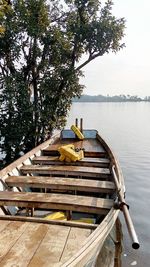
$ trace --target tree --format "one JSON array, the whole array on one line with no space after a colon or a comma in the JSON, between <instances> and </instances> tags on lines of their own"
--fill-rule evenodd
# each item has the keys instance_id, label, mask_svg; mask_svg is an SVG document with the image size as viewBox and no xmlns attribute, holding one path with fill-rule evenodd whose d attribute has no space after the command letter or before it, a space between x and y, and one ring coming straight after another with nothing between
<instances>
[{"instance_id":1,"label":"tree","mask_svg":"<svg viewBox=\"0 0 150 267\"><path fill-rule=\"evenodd\" d=\"M79 79L82 74L82 68L97 57L102 56L106 53L112 52L116 53L125 45L121 43L124 32L125 22L123 18L117 19L112 14L112 1L108 0L103 7L98 0L66 0L62 1L56 0L47 1L43 0L13 0L9 9L0 19L5 30L0 39L0 73L1 89L0 96L1 112L0 123L2 144L2 148L6 153L6 159L7 163L13 160L19 156L20 151L26 152L30 149L46 139L51 133L54 128L62 128L65 124L65 119L73 97L82 95L83 86L79 84ZM83 55L87 56L86 60L80 64Z\"/></svg>"},{"instance_id":2,"label":"tree","mask_svg":"<svg viewBox=\"0 0 150 267\"><path fill-rule=\"evenodd\" d=\"M2 20L5 15L9 10L11 5L11 2L8 0L9 1L5 0L0 0L0 36L4 34L5 30L5 28L2 23Z\"/></svg>"}]
</instances>

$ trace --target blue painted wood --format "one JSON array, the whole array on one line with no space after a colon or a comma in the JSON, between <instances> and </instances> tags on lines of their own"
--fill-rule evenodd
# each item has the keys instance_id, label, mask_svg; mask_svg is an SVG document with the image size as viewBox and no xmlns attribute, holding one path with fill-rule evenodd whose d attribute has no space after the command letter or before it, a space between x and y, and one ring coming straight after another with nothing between
<instances>
[{"instance_id":1,"label":"blue painted wood","mask_svg":"<svg viewBox=\"0 0 150 267\"><path fill-rule=\"evenodd\" d=\"M76 137L73 131L72 130L68 130L68 129L66 130L62 130L61 134L61 138L66 139L67 139L70 138L68 139L76 138ZM97 131L95 130L83 130L83 134L85 138L90 139L96 139L96 137Z\"/></svg>"}]
</instances>

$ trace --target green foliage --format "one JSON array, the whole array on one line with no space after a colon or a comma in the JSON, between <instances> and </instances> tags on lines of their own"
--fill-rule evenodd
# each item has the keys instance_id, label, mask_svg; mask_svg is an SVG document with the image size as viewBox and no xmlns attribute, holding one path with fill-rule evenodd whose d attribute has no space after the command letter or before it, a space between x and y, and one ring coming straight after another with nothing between
<instances>
[{"instance_id":1,"label":"green foliage","mask_svg":"<svg viewBox=\"0 0 150 267\"><path fill-rule=\"evenodd\" d=\"M10 12L11 12L11 8L10 1L4 0L0 0L0 38L5 32L5 27L2 22L5 15L6 14Z\"/></svg>"},{"instance_id":2,"label":"green foliage","mask_svg":"<svg viewBox=\"0 0 150 267\"><path fill-rule=\"evenodd\" d=\"M124 19L118 19L113 16L111 12L112 6L112 1L108 0L102 8L99 0L67 0L61 1L53 0L49 1L41 0L13 0L8 12L0 16L0 21L5 29L0 38L0 80L1 84L0 93L0 124L2 144L2 149L6 154L6 159L7 163L13 160L19 156L20 151L24 152L30 149L46 139L51 133L53 129L65 126L65 119L71 104L72 98L81 95L83 87L78 81L82 73L81 69L87 64L95 58L111 51L116 53L124 46L121 42L125 25ZM81 59L83 55L87 56L87 60L80 64Z\"/></svg>"}]
</instances>

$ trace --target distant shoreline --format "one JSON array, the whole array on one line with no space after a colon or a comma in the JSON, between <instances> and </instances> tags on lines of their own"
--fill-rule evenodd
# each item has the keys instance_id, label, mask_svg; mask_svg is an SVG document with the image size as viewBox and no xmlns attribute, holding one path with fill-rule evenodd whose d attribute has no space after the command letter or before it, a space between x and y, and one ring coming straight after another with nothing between
<instances>
[{"instance_id":1,"label":"distant shoreline","mask_svg":"<svg viewBox=\"0 0 150 267\"><path fill-rule=\"evenodd\" d=\"M139 96L122 95L108 96L110 95L106 96L100 95L95 96L87 95L83 95L79 98L77 97L73 98L72 102L90 102L88 103L93 102L91 103L96 102L94 103L99 102L150 102L150 96L147 96L143 98L137 97Z\"/></svg>"}]
</instances>

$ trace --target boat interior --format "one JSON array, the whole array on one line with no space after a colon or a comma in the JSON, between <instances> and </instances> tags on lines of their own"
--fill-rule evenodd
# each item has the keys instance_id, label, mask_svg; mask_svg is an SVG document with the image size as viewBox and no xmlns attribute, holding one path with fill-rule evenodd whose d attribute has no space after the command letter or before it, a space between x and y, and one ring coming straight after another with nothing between
<instances>
[{"instance_id":1,"label":"boat interior","mask_svg":"<svg viewBox=\"0 0 150 267\"><path fill-rule=\"evenodd\" d=\"M0 244L0 266L11 266L17 262L19 266L72 266L64 264L80 250L89 242L94 242L95 234L99 226L107 219L107 215L114 206L114 201L116 197L116 191L111 170L112 164L112 160L111 155L102 142L96 130L84 130L83 135L85 136L84 140L78 140L75 134L70 130L63 130L60 137L55 136L19 159L1 171L0 206L1 210L0 221L1 240ZM84 151L84 158L75 162L70 162L60 161L59 146L73 144L77 151ZM80 266L84 266L82 262Z\"/></svg>"}]
</instances>

